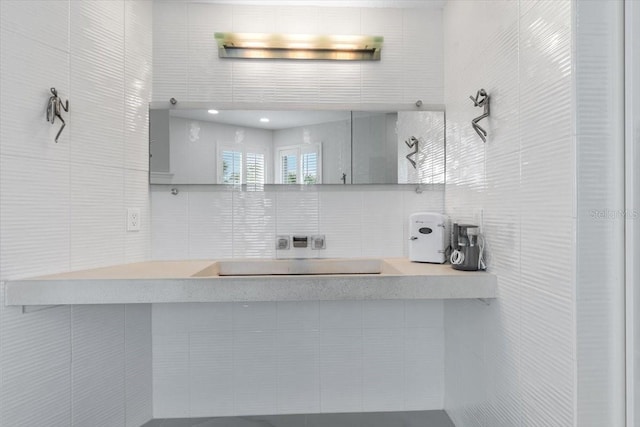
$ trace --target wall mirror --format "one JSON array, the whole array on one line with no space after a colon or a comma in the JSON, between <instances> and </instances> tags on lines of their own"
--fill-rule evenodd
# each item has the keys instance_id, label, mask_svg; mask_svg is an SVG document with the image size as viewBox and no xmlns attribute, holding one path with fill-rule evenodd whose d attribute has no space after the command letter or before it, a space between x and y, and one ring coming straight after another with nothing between
<instances>
[{"instance_id":1,"label":"wall mirror","mask_svg":"<svg viewBox=\"0 0 640 427\"><path fill-rule=\"evenodd\" d=\"M443 111L264 110L154 109L150 109L150 184L206 184L245 185L250 189L269 184L435 184L444 183L445 161L445 120Z\"/></svg>"}]
</instances>

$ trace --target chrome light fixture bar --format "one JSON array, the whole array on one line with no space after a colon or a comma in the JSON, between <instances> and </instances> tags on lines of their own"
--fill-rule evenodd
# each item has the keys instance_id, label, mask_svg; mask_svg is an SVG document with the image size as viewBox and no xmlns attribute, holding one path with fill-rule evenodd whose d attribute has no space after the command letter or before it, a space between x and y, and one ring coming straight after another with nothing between
<instances>
[{"instance_id":1,"label":"chrome light fixture bar","mask_svg":"<svg viewBox=\"0 0 640 427\"><path fill-rule=\"evenodd\" d=\"M329 60L358 61L380 61L383 36L349 35L326 35L292 34L242 33L214 33L218 46L218 53L220 58L271 59Z\"/></svg>"}]
</instances>

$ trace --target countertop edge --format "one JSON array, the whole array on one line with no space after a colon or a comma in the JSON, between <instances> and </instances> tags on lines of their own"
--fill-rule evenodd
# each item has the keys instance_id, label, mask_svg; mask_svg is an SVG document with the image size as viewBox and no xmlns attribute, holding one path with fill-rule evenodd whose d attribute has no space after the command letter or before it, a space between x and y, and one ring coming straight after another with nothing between
<instances>
[{"instance_id":1,"label":"countertop edge","mask_svg":"<svg viewBox=\"0 0 640 427\"><path fill-rule=\"evenodd\" d=\"M135 279L77 279L73 280L59 279L29 279L5 282L5 305L10 306L41 305L60 305L205 302L295 301L322 300L423 299L450 299L475 298L490 299L496 297L497 277L493 274L485 272L472 272L460 274L350 276L333 275L329 276L263 276L241 277Z\"/></svg>"}]
</instances>

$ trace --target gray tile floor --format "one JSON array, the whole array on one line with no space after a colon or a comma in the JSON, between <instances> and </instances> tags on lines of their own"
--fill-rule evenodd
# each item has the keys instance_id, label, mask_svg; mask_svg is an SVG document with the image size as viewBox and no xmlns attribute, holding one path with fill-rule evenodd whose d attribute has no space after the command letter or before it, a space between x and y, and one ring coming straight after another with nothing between
<instances>
[{"instance_id":1,"label":"gray tile floor","mask_svg":"<svg viewBox=\"0 0 640 427\"><path fill-rule=\"evenodd\" d=\"M387 412L293 415L250 416L232 417L200 418L170 419L154 419L141 427L455 427L444 411L408 411L406 412Z\"/></svg>"}]
</instances>

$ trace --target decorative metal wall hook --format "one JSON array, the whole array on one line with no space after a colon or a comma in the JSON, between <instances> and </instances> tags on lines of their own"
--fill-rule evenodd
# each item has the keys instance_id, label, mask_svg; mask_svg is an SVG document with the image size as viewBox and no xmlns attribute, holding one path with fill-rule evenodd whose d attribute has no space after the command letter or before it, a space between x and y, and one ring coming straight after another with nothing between
<instances>
[{"instance_id":1,"label":"decorative metal wall hook","mask_svg":"<svg viewBox=\"0 0 640 427\"><path fill-rule=\"evenodd\" d=\"M54 125L56 117L63 123L57 134L55 138L55 142L57 143L58 139L66 125L64 120L61 115L62 110L68 113L69 109L69 102L67 99L64 104L59 97L56 89L53 87L49 89L52 94L53 95L49 98L46 115L47 121Z\"/></svg>"},{"instance_id":2,"label":"decorative metal wall hook","mask_svg":"<svg viewBox=\"0 0 640 427\"><path fill-rule=\"evenodd\" d=\"M419 140L413 136L412 135L409 139L404 141L406 145L410 148L414 148L414 151L413 151L406 156L406 157L415 169L417 169L417 164L415 160L410 157L417 154L419 149Z\"/></svg>"},{"instance_id":3,"label":"decorative metal wall hook","mask_svg":"<svg viewBox=\"0 0 640 427\"><path fill-rule=\"evenodd\" d=\"M475 107L485 107L482 115L472 120L472 125L474 129L485 143L486 141L487 132L480 126L478 124L479 121L490 116L490 97L483 88L477 91L476 97L470 96L470 98L473 102Z\"/></svg>"}]
</instances>

